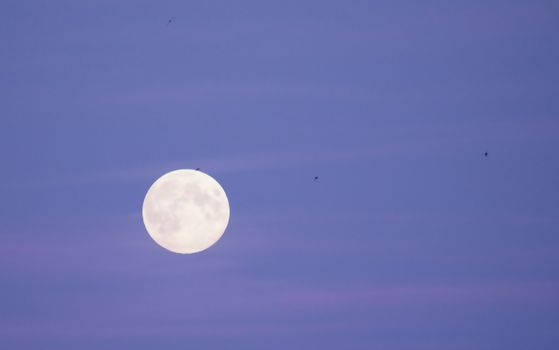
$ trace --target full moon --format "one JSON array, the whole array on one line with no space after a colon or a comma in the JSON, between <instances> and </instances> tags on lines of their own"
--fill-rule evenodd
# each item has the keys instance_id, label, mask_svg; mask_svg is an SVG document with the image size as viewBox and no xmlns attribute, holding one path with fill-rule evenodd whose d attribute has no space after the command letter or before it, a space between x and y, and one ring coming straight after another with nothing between
<instances>
[{"instance_id":1,"label":"full moon","mask_svg":"<svg viewBox=\"0 0 559 350\"><path fill-rule=\"evenodd\" d=\"M229 203L225 192L218 182L208 175L198 170L182 169L166 173L153 183L149 189L144 199L142 213L144 225L152 239L162 247L175 253L188 254L200 252L208 248L218 241L225 231L228 224L230 213Z\"/></svg>"}]
</instances>

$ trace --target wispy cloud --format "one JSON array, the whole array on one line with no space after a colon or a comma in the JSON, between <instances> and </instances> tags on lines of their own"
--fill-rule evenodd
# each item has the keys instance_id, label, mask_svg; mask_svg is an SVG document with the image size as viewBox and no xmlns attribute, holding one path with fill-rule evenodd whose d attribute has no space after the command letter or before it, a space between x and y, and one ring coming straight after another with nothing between
<instances>
[{"instance_id":1,"label":"wispy cloud","mask_svg":"<svg viewBox=\"0 0 559 350\"><path fill-rule=\"evenodd\" d=\"M268 98L279 99L307 98L338 99L362 99L371 95L370 91L335 85L327 85L309 82L294 81L252 82L202 82L198 84L169 87L145 88L132 91L113 92L108 96L102 98L102 102L113 104L126 104L171 103L177 103L186 104L194 102L215 101L222 103L237 99L264 99Z\"/></svg>"},{"instance_id":2,"label":"wispy cloud","mask_svg":"<svg viewBox=\"0 0 559 350\"><path fill-rule=\"evenodd\" d=\"M204 158L131 166L126 168L105 170L94 173L80 174L73 174L68 180L72 183L80 184L142 180L154 180L162 174L175 169L199 167L203 170L212 174L219 173L265 172L276 169L305 168L310 168L332 162L349 162L361 159L385 156L403 151L396 146L384 146L376 149L342 150L302 150L259 152L244 154L235 154L211 158Z\"/></svg>"},{"instance_id":3,"label":"wispy cloud","mask_svg":"<svg viewBox=\"0 0 559 350\"><path fill-rule=\"evenodd\" d=\"M209 301L207 291L190 284L173 290L149 287L150 299L143 299L145 292L139 291L140 295L110 295L114 313L101 306L105 304L97 297L94 303L82 303L86 295L66 297L62 318L48 322L37 320L30 320L24 323L1 324L0 333L4 339L19 339L31 337L38 340L55 339L126 339L157 335L188 337L264 335L309 334L316 332L342 332L393 327L388 319L375 324L376 318L366 320L345 320L344 315L365 310L371 311L409 314L414 308L435 305L461 310L475 305L478 309L484 305L537 305L555 298L559 290L559 283L550 281L503 283L496 282L476 283L393 284L389 285L370 284L331 288L302 286L265 285L238 281L234 283L221 280L209 297L213 298L212 305L196 303L196 300L206 293L204 300ZM339 318L311 321L304 320L317 312L338 312ZM105 322L120 320L120 326L106 327ZM410 321L413 327L423 327L421 319ZM262 310L266 310L267 321L259 321ZM72 321L71 314L82 314L78 322ZM183 302L177 303L174 297L179 294L184 295ZM290 316L294 314L300 315L294 322ZM153 302L140 304L140 300L150 300ZM400 323L397 327L410 326Z\"/></svg>"}]
</instances>

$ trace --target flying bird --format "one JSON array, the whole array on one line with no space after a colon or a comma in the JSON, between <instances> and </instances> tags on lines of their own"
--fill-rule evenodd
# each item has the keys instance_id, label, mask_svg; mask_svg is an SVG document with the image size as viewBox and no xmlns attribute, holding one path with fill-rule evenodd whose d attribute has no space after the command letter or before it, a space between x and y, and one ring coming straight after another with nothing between
<instances>
[{"instance_id":1,"label":"flying bird","mask_svg":"<svg viewBox=\"0 0 559 350\"><path fill-rule=\"evenodd\" d=\"M314 179L315 181L318 180L318 176L315 176Z\"/></svg>"},{"instance_id":2,"label":"flying bird","mask_svg":"<svg viewBox=\"0 0 559 350\"><path fill-rule=\"evenodd\" d=\"M484 155L486 157L488 157L488 152L485 152Z\"/></svg>"},{"instance_id":3,"label":"flying bird","mask_svg":"<svg viewBox=\"0 0 559 350\"><path fill-rule=\"evenodd\" d=\"M175 22L173 21L177 18L176 17L172 17L168 20L167 25L169 25L173 22Z\"/></svg>"},{"instance_id":4,"label":"flying bird","mask_svg":"<svg viewBox=\"0 0 559 350\"><path fill-rule=\"evenodd\" d=\"M199 171L200 171L200 168L197 168L194 170Z\"/></svg>"}]
</instances>

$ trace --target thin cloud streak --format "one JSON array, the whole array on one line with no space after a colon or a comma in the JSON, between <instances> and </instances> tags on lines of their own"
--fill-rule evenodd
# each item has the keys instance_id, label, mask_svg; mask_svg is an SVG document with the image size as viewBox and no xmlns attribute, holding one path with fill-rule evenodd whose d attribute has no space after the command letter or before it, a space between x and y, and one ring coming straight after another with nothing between
<instances>
[{"instance_id":1,"label":"thin cloud streak","mask_svg":"<svg viewBox=\"0 0 559 350\"><path fill-rule=\"evenodd\" d=\"M541 282L442 284L357 285L334 289L299 287L279 288L272 286L250 286L252 293L248 294L239 282L220 291L235 300L233 304L216 296L215 304L211 306L186 301L182 304L167 303L168 290L161 294L159 290L150 289L152 303L138 308L138 301L141 297L118 297L118 319L128 326L105 328L102 321L115 318L116 314L107 314L107 309L98 307L100 300L88 305L83 303L83 297L65 299L68 307L73 304L74 311L86 316L77 324L69 319L54 322L30 321L20 325L16 322L2 325L0 333L4 339L18 339L32 337L39 339L94 339L142 337L152 335L164 335L181 337L236 336L255 334L266 335L294 334L320 332L344 332L371 329L370 321L348 323L335 320L305 323L303 314L330 311L344 313L367 309L399 312L429 305L445 305L452 308L466 309L473 304L477 307L501 305L522 305L542 307L559 294L559 284L554 281ZM262 310L271 310L272 305L275 311L268 311L268 316L272 316L268 324L257 321ZM184 291L191 301L205 290L188 288ZM300 314L301 321L291 325L284 318L294 313ZM244 322L230 322L238 315L243 315ZM167 317L171 309L176 316L174 322ZM379 323L373 328L382 329ZM153 324L161 321L168 324ZM168 296L182 292L178 290Z\"/></svg>"}]
</instances>

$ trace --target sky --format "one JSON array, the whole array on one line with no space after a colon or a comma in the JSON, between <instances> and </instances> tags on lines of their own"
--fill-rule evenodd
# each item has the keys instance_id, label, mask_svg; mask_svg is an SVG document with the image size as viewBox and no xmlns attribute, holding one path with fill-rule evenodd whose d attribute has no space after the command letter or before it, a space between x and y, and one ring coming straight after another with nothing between
<instances>
[{"instance_id":1,"label":"sky","mask_svg":"<svg viewBox=\"0 0 559 350\"><path fill-rule=\"evenodd\" d=\"M414 350L557 349L559 345L559 74L559 4L556 0L296 1L122 1L2 0L0 8L0 348L21 350L112 349L350 349ZM232 212L226 234L210 249L193 255L174 254L159 247L146 232L141 215L142 200L151 184L169 170L200 167L225 188Z\"/></svg>"}]
</instances>

